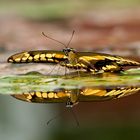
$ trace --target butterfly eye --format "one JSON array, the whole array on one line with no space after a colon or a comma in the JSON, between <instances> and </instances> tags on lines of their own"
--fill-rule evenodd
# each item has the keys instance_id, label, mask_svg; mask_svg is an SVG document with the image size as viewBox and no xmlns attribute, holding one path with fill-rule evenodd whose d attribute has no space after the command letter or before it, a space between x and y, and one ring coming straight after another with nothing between
<instances>
[{"instance_id":1,"label":"butterfly eye","mask_svg":"<svg viewBox=\"0 0 140 140\"><path fill-rule=\"evenodd\" d=\"M68 56L69 50L68 48L64 48L63 51L64 52L66 56Z\"/></svg>"}]
</instances>

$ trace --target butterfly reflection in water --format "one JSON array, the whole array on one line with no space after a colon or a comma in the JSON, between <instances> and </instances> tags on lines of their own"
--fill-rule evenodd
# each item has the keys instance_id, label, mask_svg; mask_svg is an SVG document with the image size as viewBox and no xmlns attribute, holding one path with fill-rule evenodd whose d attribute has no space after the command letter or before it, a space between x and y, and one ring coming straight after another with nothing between
<instances>
[{"instance_id":1,"label":"butterfly reflection in water","mask_svg":"<svg viewBox=\"0 0 140 140\"><path fill-rule=\"evenodd\" d=\"M33 91L20 94L13 94L12 96L20 100L33 103L66 103L66 107L72 107L78 103L79 102L87 102L98 101L102 101L116 99L130 95L140 91L140 87L132 87L122 86L120 87L108 87L94 88L88 87L90 88L85 87L78 89L57 89L53 91L48 91L44 92L38 91Z\"/></svg>"}]
</instances>

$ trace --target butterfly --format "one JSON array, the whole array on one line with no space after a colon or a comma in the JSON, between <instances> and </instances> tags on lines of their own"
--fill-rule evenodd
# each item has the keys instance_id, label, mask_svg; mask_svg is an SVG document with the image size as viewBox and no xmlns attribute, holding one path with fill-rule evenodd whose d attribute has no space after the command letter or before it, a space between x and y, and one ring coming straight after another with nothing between
<instances>
[{"instance_id":1,"label":"butterfly","mask_svg":"<svg viewBox=\"0 0 140 140\"><path fill-rule=\"evenodd\" d=\"M61 51L45 50L31 51L27 52L23 52L10 56L7 61L11 63L52 63L59 64L62 66L73 69L82 69L86 71L93 72L101 72L99 71L108 72L117 72L123 70L124 67L127 66L140 66L140 63L135 61L123 58L123 57L106 54L101 53L87 52L77 52L71 48L67 48L63 51L65 51L65 53Z\"/></svg>"},{"instance_id":2,"label":"butterfly","mask_svg":"<svg viewBox=\"0 0 140 140\"><path fill-rule=\"evenodd\" d=\"M83 87L79 89L58 89L51 91L41 92L43 91L33 91L27 92L20 94L12 94L12 96L20 100L33 103L66 103L66 107L72 107L78 103L79 102L87 102L98 101L102 101L116 99L130 95L140 91L140 87L130 86L125 86L119 87L119 86L117 87L111 87L113 88L107 87L99 87L95 88L89 87Z\"/></svg>"},{"instance_id":3,"label":"butterfly","mask_svg":"<svg viewBox=\"0 0 140 140\"><path fill-rule=\"evenodd\" d=\"M88 72L96 73L101 72L117 72L122 71L125 66L140 66L140 62L139 62L121 57L121 56L106 54L102 53L88 52L79 52L74 49L75 48L70 48L68 47L73 36L74 32L74 30L70 40L67 45L66 45L61 42L49 37L43 33L42 34L48 38L49 38L60 43L66 47L61 51L47 50L27 51L15 54L11 56L7 59L8 62L13 63L55 63L68 68L75 69L80 69L84 70Z\"/></svg>"}]
</instances>

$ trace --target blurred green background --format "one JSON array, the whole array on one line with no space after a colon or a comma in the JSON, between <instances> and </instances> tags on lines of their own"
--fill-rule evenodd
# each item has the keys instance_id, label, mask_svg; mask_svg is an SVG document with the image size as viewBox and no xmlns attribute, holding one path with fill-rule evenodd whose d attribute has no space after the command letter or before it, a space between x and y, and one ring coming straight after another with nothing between
<instances>
[{"instance_id":1,"label":"blurred green background","mask_svg":"<svg viewBox=\"0 0 140 140\"><path fill-rule=\"evenodd\" d=\"M47 0L49 1L41 0L0 0L0 54L1 62L5 62L8 56L16 52L25 50L44 49L51 49L60 50L64 47L46 38L40 34L43 31L50 36L67 44L73 30L77 31L76 32L70 46L80 51L95 51L120 55L139 61L140 57L140 0L83 0ZM52 140L77 139L86 140L84 139L105 140L125 140L123 139L132 140L139 140L140 134L140 101L139 103L140 95L135 93L134 95L123 98L123 99L104 102L84 103L79 103L79 105L73 108L80 123L80 127L77 127L72 115L68 110L61 116L52 122L51 122L49 126L46 125L47 121L65 109L65 104L32 104L19 101L9 96L0 95L0 140ZM4 70L3 66L0 71Z\"/></svg>"}]
</instances>

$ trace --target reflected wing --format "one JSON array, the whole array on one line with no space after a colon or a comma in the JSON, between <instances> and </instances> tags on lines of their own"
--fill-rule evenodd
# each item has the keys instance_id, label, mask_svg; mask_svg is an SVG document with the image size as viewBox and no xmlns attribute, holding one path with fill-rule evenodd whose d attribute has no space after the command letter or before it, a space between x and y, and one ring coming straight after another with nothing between
<instances>
[{"instance_id":1,"label":"reflected wing","mask_svg":"<svg viewBox=\"0 0 140 140\"><path fill-rule=\"evenodd\" d=\"M61 91L44 92L37 91L31 92L20 94L13 94L12 96L20 100L28 102L37 103L56 103L67 102L68 99L70 94L68 91L64 90L59 90Z\"/></svg>"},{"instance_id":2,"label":"reflected wing","mask_svg":"<svg viewBox=\"0 0 140 140\"><path fill-rule=\"evenodd\" d=\"M8 62L15 63L35 63L33 62L38 63L58 63L62 61L65 61L67 58L64 53L60 51L56 51L42 50L43 51L39 50L38 51L34 51L24 52L18 53L11 56L7 59Z\"/></svg>"},{"instance_id":3,"label":"reflected wing","mask_svg":"<svg viewBox=\"0 0 140 140\"><path fill-rule=\"evenodd\" d=\"M126 96L133 94L139 91L140 91L140 87L119 87L121 88L117 87L119 88L106 89L94 88L86 88L82 90L80 95L79 97L79 101L97 101L108 100L115 99Z\"/></svg>"}]
</instances>

